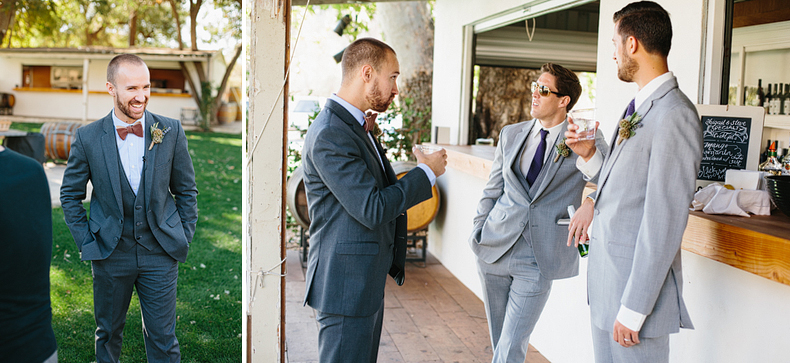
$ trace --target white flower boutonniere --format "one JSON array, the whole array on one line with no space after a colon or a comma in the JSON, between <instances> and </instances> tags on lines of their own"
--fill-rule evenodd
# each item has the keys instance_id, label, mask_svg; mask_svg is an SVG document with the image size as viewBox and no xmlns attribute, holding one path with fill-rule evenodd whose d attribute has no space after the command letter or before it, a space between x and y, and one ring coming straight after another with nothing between
<instances>
[{"instance_id":1,"label":"white flower boutonniere","mask_svg":"<svg viewBox=\"0 0 790 363\"><path fill-rule=\"evenodd\" d=\"M167 129L162 129L158 128L159 123L157 122L152 125L150 129L152 141L148 149L149 150L153 149L154 144L162 143L163 139L167 132L171 131L171 127L165 128Z\"/></svg>"},{"instance_id":2,"label":"white flower boutonniere","mask_svg":"<svg viewBox=\"0 0 790 363\"><path fill-rule=\"evenodd\" d=\"M641 116L636 113L633 114L619 122L618 140L617 142L618 146L622 141L631 137L635 135L635 130L642 126L641 121L642 121Z\"/></svg>"},{"instance_id":3,"label":"white flower boutonniere","mask_svg":"<svg viewBox=\"0 0 790 363\"><path fill-rule=\"evenodd\" d=\"M559 159L560 157L567 158L572 153L571 149L567 146L566 142L566 138L563 138L563 140L555 146L556 151L557 155L554 159L555 164Z\"/></svg>"}]
</instances>

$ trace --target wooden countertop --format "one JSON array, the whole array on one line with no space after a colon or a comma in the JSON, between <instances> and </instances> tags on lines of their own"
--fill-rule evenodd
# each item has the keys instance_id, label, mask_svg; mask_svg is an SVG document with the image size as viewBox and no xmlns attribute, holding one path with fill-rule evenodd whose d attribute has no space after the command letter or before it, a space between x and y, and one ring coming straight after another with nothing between
<instances>
[{"instance_id":1,"label":"wooden countertop","mask_svg":"<svg viewBox=\"0 0 790 363\"><path fill-rule=\"evenodd\" d=\"M790 218L778 210L774 210L771 216L756 216L746 217L722 215L711 215L696 211L690 212L687 227L684 234L682 248L687 251L743 270L783 284L790 285ZM470 174L484 180L488 179L494 158L495 146L466 146L440 145L448 151L448 167ZM594 185L588 184L588 188L594 189Z\"/></svg>"}]
</instances>

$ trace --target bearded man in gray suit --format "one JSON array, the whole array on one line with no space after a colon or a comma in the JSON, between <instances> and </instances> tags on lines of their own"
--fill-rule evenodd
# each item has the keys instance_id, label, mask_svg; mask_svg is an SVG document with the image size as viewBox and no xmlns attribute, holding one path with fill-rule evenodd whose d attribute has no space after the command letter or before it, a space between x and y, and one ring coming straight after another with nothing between
<instances>
[{"instance_id":1,"label":"bearded man in gray suit","mask_svg":"<svg viewBox=\"0 0 790 363\"><path fill-rule=\"evenodd\" d=\"M640 89L623 114L624 119L613 137L609 156L604 158L601 149L572 137L577 125L569 125L568 145L580 155L579 169L598 184L597 194L586 200L571 222L568 243L572 237L586 239L590 217L594 215L594 226L590 238L590 259L588 267L588 290L596 362L667 362L669 353L669 334L678 332L680 328L693 328L682 297L681 243L688 217L688 207L693 197L702 151L701 125L695 107L679 89L676 79L668 69L667 58L671 46L672 30L669 14L658 4L646 1L630 4L614 14L615 31L613 39L619 80L637 83Z\"/></svg>"},{"instance_id":2,"label":"bearded man in gray suit","mask_svg":"<svg viewBox=\"0 0 790 363\"><path fill-rule=\"evenodd\" d=\"M504 127L501 131L490 176L477 209L473 231L469 242L477 258L478 270L483 287L484 299L494 354L493 363L524 363L528 347L529 338L549 296L552 280L572 277L578 274L579 254L576 248L566 246L567 226L557 224L559 219L568 218L568 205L579 206L586 182L575 166L577 155L569 152L562 136L567 127L567 112L572 109L582 91L578 78L572 71L556 64L548 63L541 67L542 74L532 86L531 120ZM606 144L599 130L594 141L604 150Z\"/></svg>"},{"instance_id":3,"label":"bearded man in gray suit","mask_svg":"<svg viewBox=\"0 0 790 363\"><path fill-rule=\"evenodd\" d=\"M146 108L150 95L150 75L147 65L137 55L123 54L111 59L107 71L107 91L113 98L115 107L107 116L77 130L63 179L60 197L67 225L81 254L81 259L92 263L94 299L96 361L100 363L118 362L121 350L123 330L133 290L137 291L143 319L144 339L148 362L181 362L180 346L175 334L178 263L185 261L197 222L197 191L193 166L184 132L179 121L148 112ZM92 181L93 189L89 216L83 206L88 181Z\"/></svg>"},{"instance_id":4,"label":"bearded man in gray suit","mask_svg":"<svg viewBox=\"0 0 790 363\"><path fill-rule=\"evenodd\" d=\"M431 197L431 190L436 178L445 172L446 154L444 150L426 155L415 149L414 153L419 164L399 180L396 175L374 133L375 116L366 116L365 111L385 112L398 92L397 81L399 66L394 50L383 42L370 38L361 38L347 47L342 58L342 81L339 91L331 96L307 132L303 152L304 180L310 218L310 247L306 280L305 303L317 310L316 317L319 327L319 362L376 362L383 319L385 282L389 273L399 286L404 283L405 251L407 223L405 210Z\"/></svg>"}]
</instances>

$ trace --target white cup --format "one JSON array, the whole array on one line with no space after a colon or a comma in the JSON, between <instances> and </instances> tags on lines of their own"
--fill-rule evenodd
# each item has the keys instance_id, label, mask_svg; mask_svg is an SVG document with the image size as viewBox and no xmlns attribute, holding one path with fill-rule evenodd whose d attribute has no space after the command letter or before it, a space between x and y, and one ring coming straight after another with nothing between
<instances>
[{"instance_id":1,"label":"white cup","mask_svg":"<svg viewBox=\"0 0 790 363\"><path fill-rule=\"evenodd\" d=\"M580 109L571 111L570 116L573 120L574 124L578 126L577 133L579 139L584 140L594 140L596 133L596 124L595 109Z\"/></svg>"},{"instance_id":2,"label":"white cup","mask_svg":"<svg viewBox=\"0 0 790 363\"><path fill-rule=\"evenodd\" d=\"M443 150L443 148L438 146L431 145L419 144L420 145L416 145L416 146L420 151L421 152L426 155Z\"/></svg>"}]
</instances>

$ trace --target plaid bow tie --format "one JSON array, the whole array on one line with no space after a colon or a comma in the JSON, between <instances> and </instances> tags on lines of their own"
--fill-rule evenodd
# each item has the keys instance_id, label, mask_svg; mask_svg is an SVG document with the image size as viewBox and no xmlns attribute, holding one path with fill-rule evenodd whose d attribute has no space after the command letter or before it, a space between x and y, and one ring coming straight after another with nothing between
<instances>
[{"instance_id":1,"label":"plaid bow tie","mask_svg":"<svg viewBox=\"0 0 790 363\"><path fill-rule=\"evenodd\" d=\"M116 130L119 136L122 140L125 140L127 135L131 133L139 137L143 137L143 128L142 123L138 121L132 125L124 127L116 127Z\"/></svg>"},{"instance_id":2,"label":"plaid bow tie","mask_svg":"<svg viewBox=\"0 0 790 363\"><path fill-rule=\"evenodd\" d=\"M376 125L375 121L378 115L378 113L373 113L369 111L365 114L365 118L364 116L365 122L364 126L365 132L370 132L376 129Z\"/></svg>"}]
</instances>

